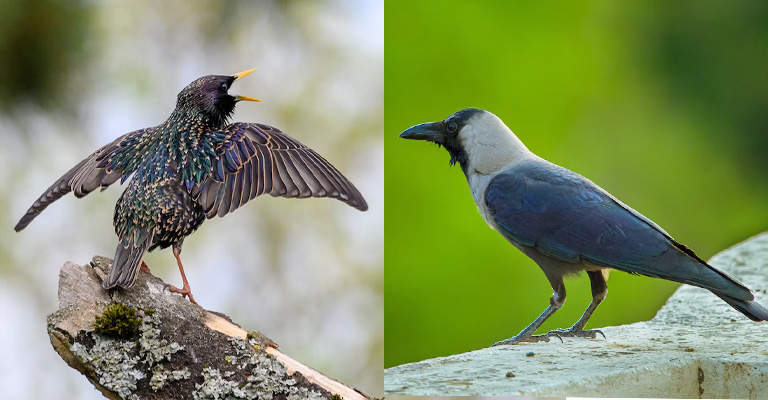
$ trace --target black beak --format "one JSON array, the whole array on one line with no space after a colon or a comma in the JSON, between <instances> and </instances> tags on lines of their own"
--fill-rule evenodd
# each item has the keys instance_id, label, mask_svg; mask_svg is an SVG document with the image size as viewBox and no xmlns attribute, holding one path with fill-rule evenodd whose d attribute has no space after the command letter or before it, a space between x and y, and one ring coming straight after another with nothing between
<instances>
[{"instance_id":1,"label":"black beak","mask_svg":"<svg viewBox=\"0 0 768 400\"><path fill-rule=\"evenodd\" d=\"M443 142L444 135L442 127L443 123L441 122L432 122L428 123L423 123L412 127L404 131L400 135L401 138L418 140L424 140L439 143Z\"/></svg>"}]
</instances>

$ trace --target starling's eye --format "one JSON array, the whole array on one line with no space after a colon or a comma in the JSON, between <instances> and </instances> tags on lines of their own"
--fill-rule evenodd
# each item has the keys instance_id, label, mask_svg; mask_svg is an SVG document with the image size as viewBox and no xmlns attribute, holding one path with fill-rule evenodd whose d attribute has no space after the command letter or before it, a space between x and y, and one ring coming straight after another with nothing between
<instances>
[{"instance_id":1,"label":"starling's eye","mask_svg":"<svg viewBox=\"0 0 768 400\"><path fill-rule=\"evenodd\" d=\"M455 133L458 129L458 124L454 121L449 121L446 125L446 131L449 133Z\"/></svg>"},{"instance_id":2,"label":"starling's eye","mask_svg":"<svg viewBox=\"0 0 768 400\"><path fill-rule=\"evenodd\" d=\"M227 84L222 84L221 88L225 93L228 89Z\"/></svg>"}]
</instances>

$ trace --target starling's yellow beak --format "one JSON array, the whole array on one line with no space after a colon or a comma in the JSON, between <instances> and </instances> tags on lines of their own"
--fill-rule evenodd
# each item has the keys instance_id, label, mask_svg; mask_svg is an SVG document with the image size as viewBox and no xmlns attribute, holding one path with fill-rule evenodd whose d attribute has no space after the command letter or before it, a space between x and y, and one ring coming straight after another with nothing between
<instances>
[{"instance_id":1,"label":"starling's yellow beak","mask_svg":"<svg viewBox=\"0 0 768 400\"><path fill-rule=\"evenodd\" d=\"M257 70L257 68L253 68L255 69L251 69L240 72L232 75L235 79L236 80L238 80L244 77Z\"/></svg>"},{"instance_id":2,"label":"starling's yellow beak","mask_svg":"<svg viewBox=\"0 0 768 400\"><path fill-rule=\"evenodd\" d=\"M232 75L235 79L236 80L238 80L244 77L257 70L257 68L253 68L255 69L251 69L240 72ZM260 99L247 96L239 95L237 95L233 97L235 97L236 101L252 101L261 102L262 100Z\"/></svg>"},{"instance_id":3,"label":"starling's yellow beak","mask_svg":"<svg viewBox=\"0 0 768 400\"><path fill-rule=\"evenodd\" d=\"M253 101L260 102L263 100L256 98L240 95L236 95L234 96L237 102L238 101Z\"/></svg>"}]
</instances>

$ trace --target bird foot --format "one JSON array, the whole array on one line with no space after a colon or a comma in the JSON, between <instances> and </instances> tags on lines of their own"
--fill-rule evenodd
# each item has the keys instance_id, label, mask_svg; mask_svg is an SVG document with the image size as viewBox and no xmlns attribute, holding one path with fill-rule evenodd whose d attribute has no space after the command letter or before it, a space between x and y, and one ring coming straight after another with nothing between
<instances>
[{"instance_id":1,"label":"bird foot","mask_svg":"<svg viewBox=\"0 0 768 400\"><path fill-rule=\"evenodd\" d=\"M187 297L191 303L197 305L199 304L195 301L190 288L188 285L184 285L184 287L180 289L172 285L168 285L168 289L170 292L177 293L182 295L182 297Z\"/></svg>"},{"instance_id":2,"label":"bird foot","mask_svg":"<svg viewBox=\"0 0 768 400\"><path fill-rule=\"evenodd\" d=\"M151 272L147 264L143 261L142 262L140 268L141 271L151 274Z\"/></svg>"},{"instance_id":3,"label":"bird foot","mask_svg":"<svg viewBox=\"0 0 768 400\"><path fill-rule=\"evenodd\" d=\"M556 337L563 342L563 337L573 337L590 338L595 339L599 333L604 339L606 338L602 331L598 330L584 330L572 328L566 329L556 329L540 335L531 335L527 336L523 335L519 335L496 343L491 346L508 345L512 345L527 342L533 343L540 342L549 342L551 337Z\"/></svg>"},{"instance_id":4,"label":"bird foot","mask_svg":"<svg viewBox=\"0 0 768 400\"><path fill-rule=\"evenodd\" d=\"M605 340L606 338L603 332L599 330L595 329L587 330L577 329L573 327L568 329L558 329L550 331L545 335L555 335L561 338L564 337L571 337L590 338L595 339L599 333Z\"/></svg>"},{"instance_id":5,"label":"bird foot","mask_svg":"<svg viewBox=\"0 0 768 400\"><path fill-rule=\"evenodd\" d=\"M539 335L518 335L508 339L494 343L492 347L496 346L505 345L512 345L527 342L531 343L542 342L549 342L552 335L558 338L562 341L562 338L557 334L552 334L552 332L548 332L550 333Z\"/></svg>"}]
</instances>

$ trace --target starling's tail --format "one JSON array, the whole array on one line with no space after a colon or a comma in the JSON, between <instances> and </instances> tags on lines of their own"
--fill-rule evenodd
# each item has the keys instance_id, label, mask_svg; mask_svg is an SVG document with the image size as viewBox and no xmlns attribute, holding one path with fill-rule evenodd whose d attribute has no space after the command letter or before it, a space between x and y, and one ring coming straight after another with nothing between
<instances>
[{"instance_id":1,"label":"starling's tail","mask_svg":"<svg viewBox=\"0 0 768 400\"><path fill-rule=\"evenodd\" d=\"M716 292L712 292L734 308L749 318L754 321L768 321L768 310L760 304L751 300L744 300L731 297Z\"/></svg>"},{"instance_id":2,"label":"starling's tail","mask_svg":"<svg viewBox=\"0 0 768 400\"><path fill-rule=\"evenodd\" d=\"M128 289L134 284L138 274L138 268L142 261L144 255L153 242L153 234L149 234L146 229L142 228L127 239L122 239L117 248L113 263L107 276L102 285L105 290L117 286ZM136 238L144 238L137 242Z\"/></svg>"}]
</instances>

